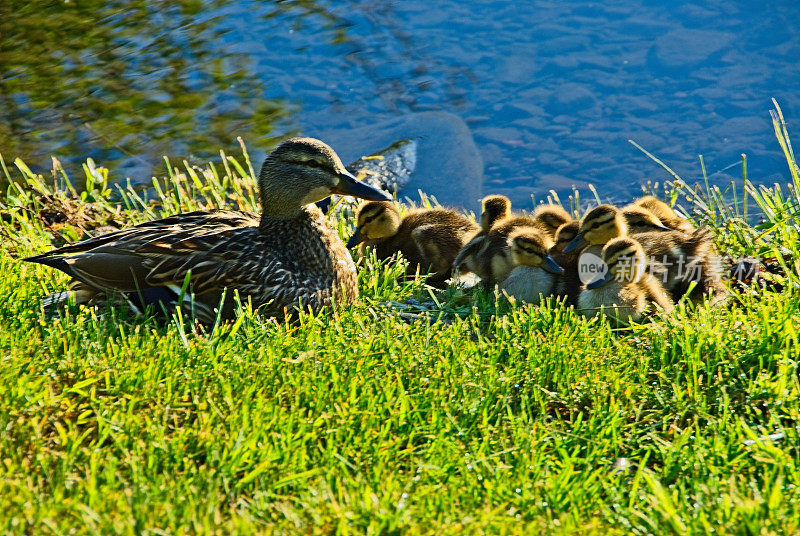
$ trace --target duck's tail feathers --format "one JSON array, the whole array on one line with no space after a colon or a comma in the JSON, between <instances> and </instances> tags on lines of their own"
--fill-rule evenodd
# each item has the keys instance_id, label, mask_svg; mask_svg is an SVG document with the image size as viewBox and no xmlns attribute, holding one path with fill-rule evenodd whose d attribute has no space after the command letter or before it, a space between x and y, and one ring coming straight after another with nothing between
<instances>
[{"instance_id":1,"label":"duck's tail feathers","mask_svg":"<svg viewBox=\"0 0 800 536\"><path fill-rule=\"evenodd\" d=\"M74 277L74 274L70 266L65 257L61 256L51 255L49 252L37 255L28 257L22 259L23 261L41 264L61 271L69 275Z\"/></svg>"}]
</instances>

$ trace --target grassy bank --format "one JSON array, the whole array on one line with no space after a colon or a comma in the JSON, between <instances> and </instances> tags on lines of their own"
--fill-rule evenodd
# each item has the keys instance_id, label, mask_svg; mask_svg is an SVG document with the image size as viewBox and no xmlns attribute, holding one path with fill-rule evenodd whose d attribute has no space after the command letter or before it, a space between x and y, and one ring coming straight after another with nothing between
<instances>
[{"instance_id":1,"label":"grassy bank","mask_svg":"<svg viewBox=\"0 0 800 536\"><path fill-rule=\"evenodd\" d=\"M127 224L186 210L223 206L255 211L252 168L245 157L202 170L176 169L145 197L133 188L109 189L105 170L86 165L86 192L77 194L56 165L54 177L37 177L20 162L2 164L14 181L0 225L0 464L0 531L10 534L347 534L561 533L566 534L787 534L800 532L800 403L798 399L798 344L800 295L796 265L790 260L782 292L744 290L725 308L679 306L673 314L626 330L613 330L607 323L582 319L560 304L537 307L512 307L491 294L456 291L434 294L420 283L396 283L403 267L360 261L361 303L329 314L306 315L297 324L279 324L245 310L235 323L196 328L180 317L168 322L131 316L122 308L69 308L58 318L47 318L40 309L39 297L62 286L66 277L40 266L22 264L18 258L85 235L101 224ZM775 121L793 173L793 189L756 188L744 181L733 204L733 190L677 185L673 195L697 208L696 219L716 224L719 246L726 254L799 258L797 168L779 117ZM386 302L408 302L417 319L402 318ZM749 226L741 189L746 190L750 213L760 210L765 221ZM338 218L343 237L352 229L349 219Z\"/></svg>"}]
</instances>

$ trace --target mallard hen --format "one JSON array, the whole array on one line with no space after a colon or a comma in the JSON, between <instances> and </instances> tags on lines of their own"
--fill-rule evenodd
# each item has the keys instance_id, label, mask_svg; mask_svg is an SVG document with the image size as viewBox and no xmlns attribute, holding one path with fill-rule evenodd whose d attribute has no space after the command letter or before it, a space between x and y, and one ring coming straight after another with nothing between
<instances>
[{"instance_id":1,"label":"mallard hen","mask_svg":"<svg viewBox=\"0 0 800 536\"><path fill-rule=\"evenodd\" d=\"M262 216L227 210L195 211L148 222L24 259L61 270L74 278L70 293L77 302L89 302L99 294L122 295L135 309L158 303L170 311L177 306L194 313L201 322L212 322L216 317L231 318L236 310L235 290L243 304L250 303L267 314L279 318L298 308L317 310L336 301L351 304L358 298L357 277L352 258L337 234L314 203L332 194L350 195L373 200L390 200L390 195L356 180L345 168L336 153L326 144L313 138L292 138L283 142L267 156L258 177Z\"/></svg>"}]
</instances>

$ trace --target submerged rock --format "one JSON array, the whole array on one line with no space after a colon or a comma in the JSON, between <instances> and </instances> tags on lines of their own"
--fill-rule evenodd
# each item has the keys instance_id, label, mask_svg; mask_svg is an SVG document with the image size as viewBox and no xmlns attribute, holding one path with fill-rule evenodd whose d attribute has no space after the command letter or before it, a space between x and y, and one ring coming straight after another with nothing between
<instances>
[{"instance_id":1,"label":"submerged rock","mask_svg":"<svg viewBox=\"0 0 800 536\"><path fill-rule=\"evenodd\" d=\"M373 184L376 180L390 191L397 191L399 200L406 197L419 201L418 190L434 198L441 204L454 207L473 207L481 195L483 179L483 160L467 126L461 118L445 112L423 112L408 115L388 121L346 130L316 132L312 130L304 133L327 141L345 162L354 162L348 168L355 172L365 169L365 180ZM362 159L365 154L373 156ZM383 159L374 157L383 155Z\"/></svg>"}]
</instances>

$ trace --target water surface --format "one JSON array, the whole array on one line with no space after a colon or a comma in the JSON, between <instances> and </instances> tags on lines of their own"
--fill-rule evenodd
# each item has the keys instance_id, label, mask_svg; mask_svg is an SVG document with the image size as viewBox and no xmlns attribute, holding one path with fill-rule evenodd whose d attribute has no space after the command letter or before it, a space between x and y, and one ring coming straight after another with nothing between
<instances>
[{"instance_id":1,"label":"water surface","mask_svg":"<svg viewBox=\"0 0 800 536\"><path fill-rule=\"evenodd\" d=\"M699 178L698 154L703 154L714 182L740 176L740 153L747 153L750 179L763 183L786 180L787 171L769 121L770 98L777 98L795 133L793 119L799 117L800 4L795 0L676 2L619 0L601 2L536 0L531 2L315 1L276 2L195 0L143 2L130 0L62 2L5 0L0 6L0 149L5 157L20 156L40 168L48 168L51 153L75 169L88 156L111 168L116 179L146 180L158 168L162 154L201 163L222 149L236 150L235 136L242 136L257 159L283 135L308 131L330 131L377 123L417 111L441 110L456 114L469 125L485 163L483 191L509 194L517 205L531 206L531 195L541 198L551 187L560 192L592 181L604 195L618 198L635 193L643 181L667 179L666 174L625 141L633 138L690 180ZM458 184L458 173L440 180Z\"/></svg>"}]
</instances>

